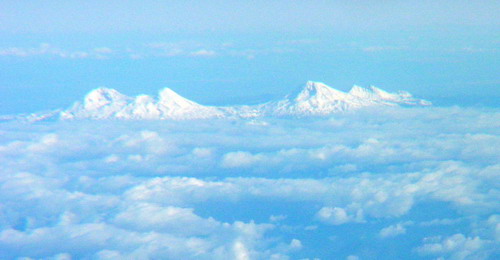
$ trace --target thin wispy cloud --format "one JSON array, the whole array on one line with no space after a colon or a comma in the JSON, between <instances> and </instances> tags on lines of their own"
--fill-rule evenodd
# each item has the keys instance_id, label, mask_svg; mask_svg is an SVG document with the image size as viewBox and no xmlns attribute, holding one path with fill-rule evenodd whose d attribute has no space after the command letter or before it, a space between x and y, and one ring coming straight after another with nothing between
<instances>
[{"instance_id":1,"label":"thin wispy cloud","mask_svg":"<svg viewBox=\"0 0 500 260\"><path fill-rule=\"evenodd\" d=\"M153 42L144 44L140 44L133 47L121 47L113 49L109 47L98 47L82 50L71 50L43 43L36 47L10 47L0 48L0 56L7 57L27 58L32 57L53 57L65 59L119 59L128 58L132 59L182 57L239 57L250 59L260 56L278 55L285 56L299 53L306 54L315 52L315 48L319 46L325 51L332 52L350 52L354 51L362 53L404 52L409 53L441 52L446 53L491 53L498 52L496 48L473 47L451 47L447 46L439 47L420 47L417 45L377 45L362 47L359 43L330 46L327 42L310 39L299 39L280 42L271 42L266 46L230 43L226 42L215 43L207 43L191 41L181 42Z\"/></svg>"},{"instance_id":2,"label":"thin wispy cloud","mask_svg":"<svg viewBox=\"0 0 500 260\"><path fill-rule=\"evenodd\" d=\"M216 54L216 52L212 50L201 49L190 53L190 56L207 56L205 57L215 56Z\"/></svg>"},{"instance_id":3,"label":"thin wispy cloud","mask_svg":"<svg viewBox=\"0 0 500 260\"><path fill-rule=\"evenodd\" d=\"M362 48L362 51L367 52L373 52L390 51L395 51L408 50L408 48L407 47L395 46L370 46L368 47Z\"/></svg>"},{"instance_id":4,"label":"thin wispy cloud","mask_svg":"<svg viewBox=\"0 0 500 260\"><path fill-rule=\"evenodd\" d=\"M101 47L95 48L91 50L72 50L74 51L67 50L51 45L47 43L43 43L36 47L27 48L23 47L11 47L0 49L0 56L6 56L26 58L29 57L53 57L65 59L100 59L107 58L109 54L113 53L113 50L107 47Z\"/></svg>"}]
</instances>

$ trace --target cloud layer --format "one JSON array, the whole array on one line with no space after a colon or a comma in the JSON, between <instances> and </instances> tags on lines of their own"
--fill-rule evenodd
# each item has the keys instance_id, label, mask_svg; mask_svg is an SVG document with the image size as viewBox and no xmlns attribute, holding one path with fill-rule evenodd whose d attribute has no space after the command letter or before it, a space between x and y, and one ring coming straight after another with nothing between
<instances>
[{"instance_id":1,"label":"cloud layer","mask_svg":"<svg viewBox=\"0 0 500 260\"><path fill-rule=\"evenodd\" d=\"M500 227L499 207L500 159L499 146L500 112L493 110L452 108L394 109L312 119L263 119L259 122L221 120L181 122L157 121L100 121L49 122L30 124L13 121L0 124L0 258L66 259L70 258L115 259L159 258L174 259L297 259L303 258L344 259L414 259L418 258L473 259L492 259L499 255Z\"/></svg>"}]
</instances>

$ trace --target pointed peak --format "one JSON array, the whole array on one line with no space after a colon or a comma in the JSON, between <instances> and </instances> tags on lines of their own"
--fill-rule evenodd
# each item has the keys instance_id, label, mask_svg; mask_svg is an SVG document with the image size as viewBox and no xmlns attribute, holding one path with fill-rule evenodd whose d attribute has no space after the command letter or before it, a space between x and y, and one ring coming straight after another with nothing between
<instances>
[{"instance_id":1,"label":"pointed peak","mask_svg":"<svg viewBox=\"0 0 500 260\"><path fill-rule=\"evenodd\" d=\"M159 90L159 92L160 94L165 93L171 93L178 94L170 88L166 87L164 88Z\"/></svg>"},{"instance_id":2,"label":"pointed peak","mask_svg":"<svg viewBox=\"0 0 500 260\"><path fill-rule=\"evenodd\" d=\"M200 106L197 103L188 99L183 97L171 89L169 88L165 88L159 91L159 98L158 102L161 104L165 106L170 106L172 105L178 107L179 107Z\"/></svg>"},{"instance_id":3,"label":"pointed peak","mask_svg":"<svg viewBox=\"0 0 500 260\"><path fill-rule=\"evenodd\" d=\"M98 88L91 91L85 96L84 101L84 105L85 109L92 110L98 109L98 108L106 106L121 106L127 103L131 98L121 93L114 89L108 88Z\"/></svg>"},{"instance_id":4,"label":"pointed peak","mask_svg":"<svg viewBox=\"0 0 500 260\"><path fill-rule=\"evenodd\" d=\"M116 90L111 88L102 87L94 89L89 92L88 92L87 96L98 95L102 96L106 96L123 95L118 91Z\"/></svg>"},{"instance_id":5,"label":"pointed peak","mask_svg":"<svg viewBox=\"0 0 500 260\"><path fill-rule=\"evenodd\" d=\"M311 86L318 84L324 84L322 83L317 81L313 81L309 80L306 82L306 86L312 85Z\"/></svg>"},{"instance_id":6,"label":"pointed peak","mask_svg":"<svg viewBox=\"0 0 500 260\"><path fill-rule=\"evenodd\" d=\"M311 96L316 94L317 93L326 92L334 90L334 89L321 82L309 81L307 81L305 85L296 91L294 96L305 95L309 95Z\"/></svg>"},{"instance_id":7,"label":"pointed peak","mask_svg":"<svg viewBox=\"0 0 500 260\"><path fill-rule=\"evenodd\" d=\"M116 101L125 100L129 98L125 95L114 89L101 87L103 88L98 88L91 91L85 96L85 103L103 103Z\"/></svg>"},{"instance_id":8,"label":"pointed peak","mask_svg":"<svg viewBox=\"0 0 500 260\"><path fill-rule=\"evenodd\" d=\"M304 87L303 87L295 93L294 93L288 96L298 101L305 100L306 100L316 95L319 91L319 90L323 88L324 84L317 82L310 81L306 82L306 83Z\"/></svg>"},{"instance_id":9,"label":"pointed peak","mask_svg":"<svg viewBox=\"0 0 500 260\"><path fill-rule=\"evenodd\" d=\"M317 91L323 89L332 89L325 84L321 82L309 81L307 81L303 89L305 92L305 90L312 91Z\"/></svg>"},{"instance_id":10,"label":"pointed peak","mask_svg":"<svg viewBox=\"0 0 500 260\"><path fill-rule=\"evenodd\" d=\"M169 88L164 88L159 91L159 95L158 102L162 104L179 103L185 104L189 103L193 102L183 97L171 89Z\"/></svg>"},{"instance_id":11,"label":"pointed peak","mask_svg":"<svg viewBox=\"0 0 500 260\"><path fill-rule=\"evenodd\" d=\"M164 88L159 91L159 98L160 100L173 99L180 99L178 98L184 99L183 97L171 89L169 88Z\"/></svg>"},{"instance_id":12,"label":"pointed peak","mask_svg":"<svg viewBox=\"0 0 500 260\"><path fill-rule=\"evenodd\" d=\"M296 102L301 102L306 101L311 99L324 100L332 100L343 99L347 94L343 92L330 87L325 84L321 82L307 81L305 85L301 88L285 97L288 99L292 99Z\"/></svg>"},{"instance_id":13,"label":"pointed peak","mask_svg":"<svg viewBox=\"0 0 500 260\"><path fill-rule=\"evenodd\" d=\"M308 81L303 89L303 91L318 93L330 93L341 94L345 94L345 93L339 90L333 88L321 82L309 81Z\"/></svg>"}]
</instances>

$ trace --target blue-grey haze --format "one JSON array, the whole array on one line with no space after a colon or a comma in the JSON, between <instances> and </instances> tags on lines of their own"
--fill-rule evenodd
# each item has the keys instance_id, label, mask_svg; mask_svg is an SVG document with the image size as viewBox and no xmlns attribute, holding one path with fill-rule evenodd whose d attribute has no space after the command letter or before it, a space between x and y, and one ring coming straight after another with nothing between
<instances>
[{"instance_id":1,"label":"blue-grey haze","mask_svg":"<svg viewBox=\"0 0 500 260\"><path fill-rule=\"evenodd\" d=\"M63 3L59 1L29 2L1 1L0 9L0 114L8 114L66 107L92 89L103 86L117 89L126 94L154 94L160 88L169 87L183 95L204 104L254 103L285 95L292 89L308 80L321 81L341 90L348 90L353 84L374 85L390 91L403 89L441 105L498 106L500 23L497 13L500 8L497 1L390 1L382 3L378 1L262 1L202 1L149 1L74 1Z\"/></svg>"}]
</instances>

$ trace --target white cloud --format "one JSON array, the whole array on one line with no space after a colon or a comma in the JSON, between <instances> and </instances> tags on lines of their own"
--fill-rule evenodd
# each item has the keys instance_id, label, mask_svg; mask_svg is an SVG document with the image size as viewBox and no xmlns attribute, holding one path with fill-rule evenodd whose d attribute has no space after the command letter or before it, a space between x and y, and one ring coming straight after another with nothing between
<instances>
[{"instance_id":1,"label":"white cloud","mask_svg":"<svg viewBox=\"0 0 500 260\"><path fill-rule=\"evenodd\" d=\"M448 219L444 218L446 219L435 219L428 221L421 222L420 225L424 226L428 226L445 225L453 225L461 222L464 219Z\"/></svg>"},{"instance_id":2,"label":"white cloud","mask_svg":"<svg viewBox=\"0 0 500 260\"><path fill-rule=\"evenodd\" d=\"M114 154L112 154L110 155L105 158L105 162L112 163L114 163L120 161L120 157Z\"/></svg>"},{"instance_id":3,"label":"white cloud","mask_svg":"<svg viewBox=\"0 0 500 260\"><path fill-rule=\"evenodd\" d=\"M219 55L219 51L225 52L227 48L229 48L232 46L225 43L217 44L209 44L198 42L194 42L187 41L183 42L157 42L145 44L148 49L144 51L151 56L160 57L176 57L180 56L189 57L211 57Z\"/></svg>"},{"instance_id":4,"label":"white cloud","mask_svg":"<svg viewBox=\"0 0 500 260\"><path fill-rule=\"evenodd\" d=\"M284 215L271 215L269 219L272 222L277 222L285 220L288 217Z\"/></svg>"},{"instance_id":5,"label":"white cloud","mask_svg":"<svg viewBox=\"0 0 500 260\"><path fill-rule=\"evenodd\" d=\"M303 246L301 241L297 239L292 239L292 241L290 243L290 248L294 250L298 250L302 248Z\"/></svg>"},{"instance_id":6,"label":"white cloud","mask_svg":"<svg viewBox=\"0 0 500 260\"><path fill-rule=\"evenodd\" d=\"M497 132L500 116L496 111L454 108L431 108L379 111L337 116L333 119L266 119L266 126L236 121L187 122L85 121L33 123L5 122L0 123L0 258L30 257L35 259L60 257L113 259L122 258L229 259L240 258L258 259L315 258L306 252L334 253L341 258L354 254L363 257L359 252L347 251L336 245L352 245L355 234L366 233L367 239L354 241L382 259L386 256L376 251L370 238L398 236L394 239L377 239L380 245L396 240L402 251L411 252L410 234L417 239L427 237L413 253L426 256L462 259L491 257L500 239L499 217L495 215L499 206L499 156L500 138ZM323 247L311 241L322 241ZM343 228L349 228L349 236Z\"/></svg>"},{"instance_id":7,"label":"white cloud","mask_svg":"<svg viewBox=\"0 0 500 260\"><path fill-rule=\"evenodd\" d=\"M407 47L397 46L368 46L370 47L366 47L362 48L362 51L367 52L373 52L390 51L406 50L408 49Z\"/></svg>"},{"instance_id":8,"label":"white cloud","mask_svg":"<svg viewBox=\"0 0 500 260\"><path fill-rule=\"evenodd\" d=\"M24 57L39 56L49 56L67 59L85 59L89 58L98 59L104 59L115 51L107 47L101 47L95 48L88 50L67 50L51 45L47 43L42 43L37 47L12 47L0 49L0 56Z\"/></svg>"},{"instance_id":9,"label":"white cloud","mask_svg":"<svg viewBox=\"0 0 500 260\"><path fill-rule=\"evenodd\" d=\"M406 229L403 224L399 223L398 224L389 226L384 228L380 230L379 235L383 238L392 237L404 234L406 233Z\"/></svg>"},{"instance_id":10,"label":"white cloud","mask_svg":"<svg viewBox=\"0 0 500 260\"><path fill-rule=\"evenodd\" d=\"M482 249L489 246L490 242L482 239L478 237L467 237L459 233L445 238L427 238L427 243L417 249L418 252L423 255L443 255L447 256L451 259L487 259L487 255Z\"/></svg>"},{"instance_id":11,"label":"white cloud","mask_svg":"<svg viewBox=\"0 0 500 260\"><path fill-rule=\"evenodd\" d=\"M247 248L246 248L244 244L239 241L236 241L234 245L234 249L235 259L240 260L248 260L250 259L250 255Z\"/></svg>"},{"instance_id":12,"label":"white cloud","mask_svg":"<svg viewBox=\"0 0 500 260\"><path fill-rule=\"evenodd\" d=\"M214 153L213 149L209 148L203 148L197 147L192 150L193 155L197 156L195 157L205 158L209 158L213 156L214 154Z\"/></svg>"},{"instance_id":13,"label":"white cloud","mask_svg":"<svg viewBox=\"0 0 500 260\"><path fill-rule=\"evenodd\" d=\"M363 220L363 215L362 210L358 210L353 217L353 215L348 215L348 213L343 208L335 207L334 208L330 207L323 207L318 211L317 215L318 219L326 223L332 224L335 225L339 225L351 222L362 222Z\"/></svg>"},{"instance_id":14,"label":"white cloud","mask_svg":"<svg viewBox=\"0 0 500 260\"><path fill-rule=\"evenodd\" d=\"M263 156L256 155L252 155L252 154L248 152L239 151L237 152L230 152L224 155L222 159L222 166L228 168L244 167L248 167L260 161L262 157Z\"/></svg>"},{"instance_id":15,"label":"white cloud","mask_svg":"<svg viewBox=\"0 0 500 260\"><path fill-rule=\"evenodd\" d=\"M207 56L205 57L215 56L216 54L216 52L212 50L200 49L201 50L194 51L189 54L192 56Z\"/></svg>"},{"instance_id":16,"label":"white cloud","mask_svg":"<svg viewBox=\"0 0 500 260\"><path fill-rule=\"evenodd\" d=\"M94 48L94 50L93 51L97 53L104 54L108 54L113 53L113 50L111 48L105 47L97 47L99 48Z\"/></svg>"},{"instance_id":17,"label":"white cloud","mask_svg":"<svg viewBox=\"0 0 500 260\"><path fill-rule=\"evenodd\" d=\"M114 219L113 222L121 226L125 226L129 229L135 230L167 232L171 234L194 235L205 235L213 232L222 225L222 224L210 218L208 219L203 219L193 213L193 209L168 206L164 207L147 203L138 203L129 206L118 214Z\"/></svg>"}]
</instances>

